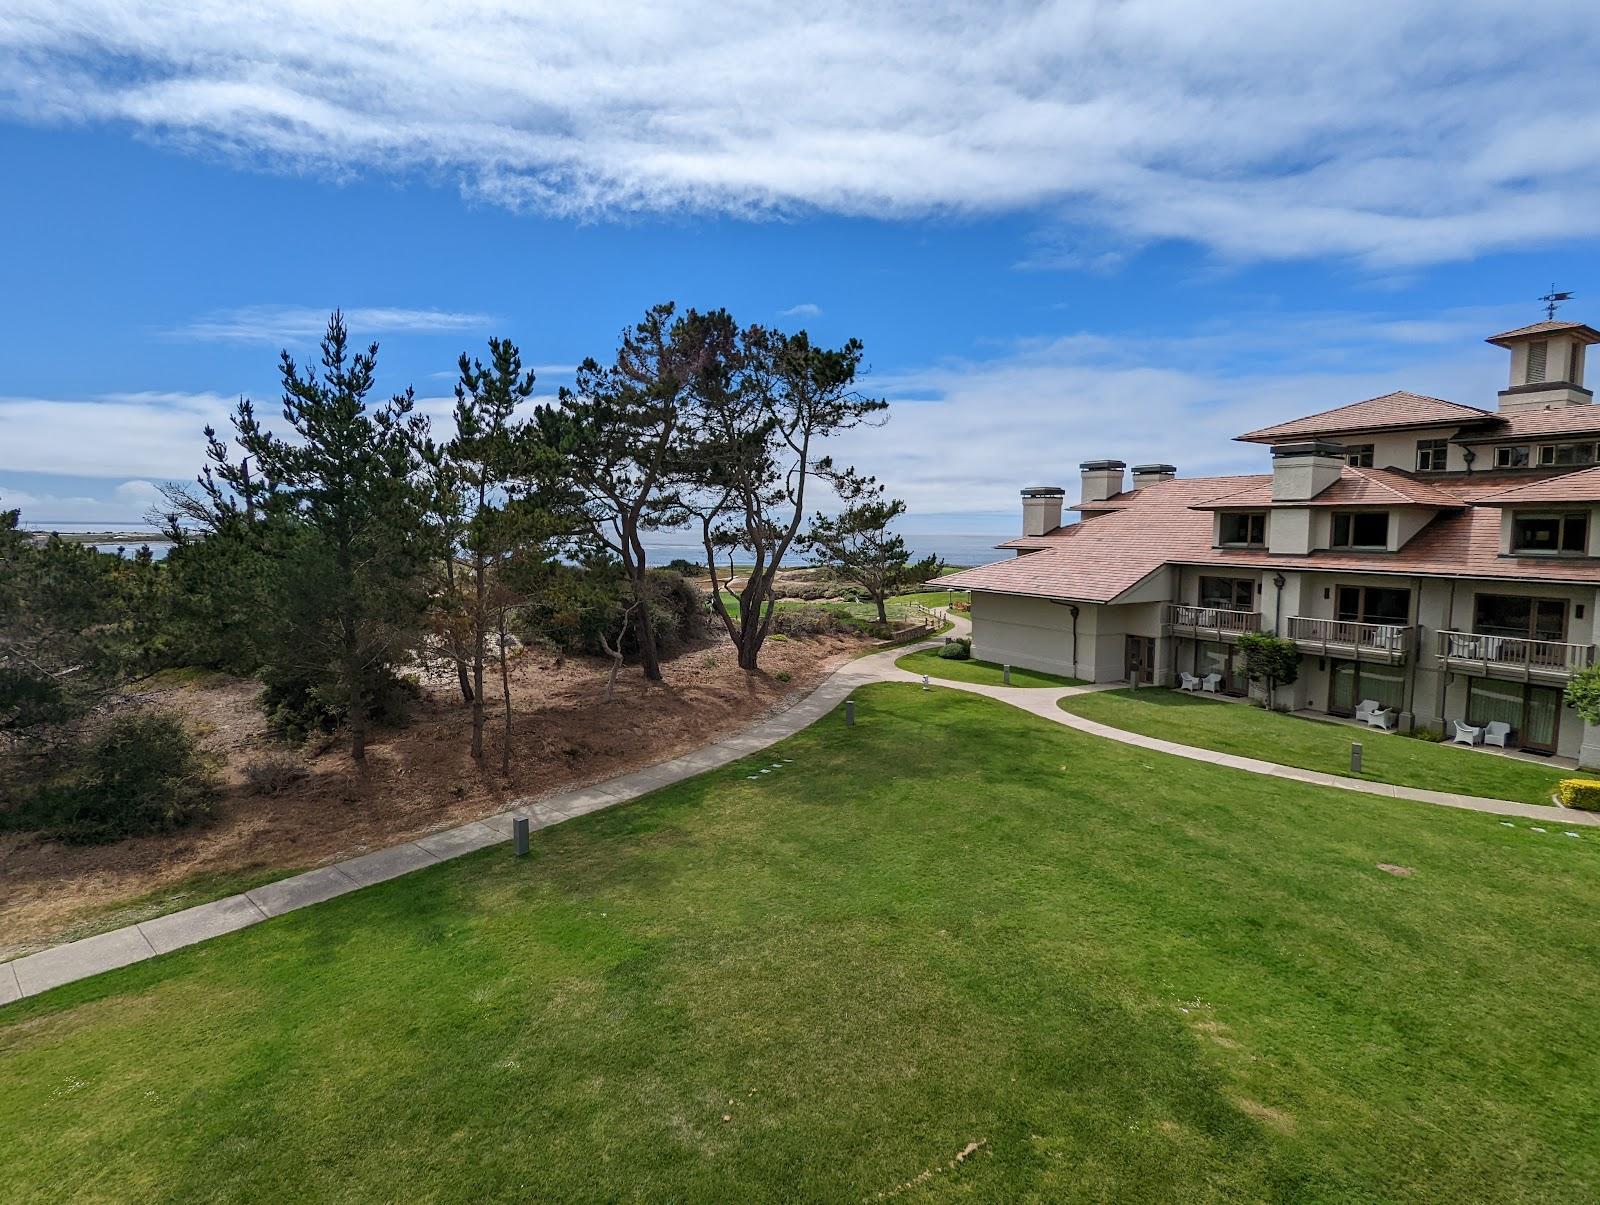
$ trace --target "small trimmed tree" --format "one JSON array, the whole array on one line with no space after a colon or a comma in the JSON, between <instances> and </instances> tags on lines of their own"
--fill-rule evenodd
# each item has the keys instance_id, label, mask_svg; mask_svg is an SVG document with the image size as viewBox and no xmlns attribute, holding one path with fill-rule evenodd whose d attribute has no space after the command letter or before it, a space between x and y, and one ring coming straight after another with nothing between
<instances>
[{"instance_id":1,"label":"small trimmed tree","mask_svg":"<svg viewBox=\"0 0 1600 1205\"><path fill-rule=\"evenodd\" d=\"M1585 722L1591 725L1600 725L1600 665L1594 665L1573 674L1565 687L1564 695L1566 703L1574 709Z\"/></svg>"},{"instance_id":2,"label":"small trimmed tree","mask_svg":"<svg viewBox=\"0 0 1600 1205\"><path fill-rule=\"evenodd\" d=\"M1238 638L1238 647L1244 656L1246 677L1265 682L1268 708L1274 707L1276 686L1293 684L1298 678L1300 654L1298 646L1292 641L1265 633L1245 633Z\"/></svg>"},{"instance_id":3,"label":"small trimmed tree","mask_svg":"<svg viewBox=\"0 0 1600 1205\"><path fill-rule=\"evenodd\" d=\"M839 486L847 506L835 517L817 514L802 541L810 553L812 564L830 569L837 577L859 586L876 605L878 622L887 623L886 598L910 586L917 586L937 576L943 564L934 554L913 562L903 537L890 531L890 524L907 510L904 501L884 497L884 488L872 478L863 478Z\"/></svg>"}]
</instances>

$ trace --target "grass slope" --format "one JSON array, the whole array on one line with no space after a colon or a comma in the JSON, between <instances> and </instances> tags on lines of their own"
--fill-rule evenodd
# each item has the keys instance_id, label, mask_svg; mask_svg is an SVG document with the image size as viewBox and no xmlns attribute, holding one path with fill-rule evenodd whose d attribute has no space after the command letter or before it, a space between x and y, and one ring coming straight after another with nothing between
<instances>
[{"instance_id":1,"label":"grass slope","mask_svg":"<svg viewBox=\"0 0 1600 1205\"><path fill-rule=\"evenodd\" d=\"M1210 700L1170 690L1132 689L1069 697L1059 704L1067 711L1104 724L1189 745L1317 771L1350 776L1350 745L1355 740L1363 745L1363 773L1357 777L1377 782L1548 805L1557 783L1574 771L1403 736Z\"/></svg>"},{"instance_id":2,"label":"grass slope","mask_svg":"<svg viewBox=\"0 0 1600 1205\"><path fill-rule=\"evenodd\" d=\"M973 696L883 684L860 690L856 728L830 718L758 759L534 835L535 856L520 862L496 848L0 1011L0 1199L871 1199L930 1173L907 1199L1592 1201L1600 1182L1592 1087L1600 1078L1598 843L1503 826L1493 817L1320 790L1183 762L1093 739ZM1415 868L1403 879L1377 869L1379 861Z\"/></svg>"},{"instance_id":3,"label":"grass slope","mask_svg":"<svg viewBox=\"0 0 1600 1205\"><path fill-rule=\"evenodd\" d=\"M909 654L896 660L897 667L913 673L928 675L932 678L999 686L1004 684L1003 667L996 663L971 659L963 660L950 660L939 657L936 648ZM1010 686L1019 687L1058 687L1084 685L1084 680L1013 667Z\"/></svg>"}]
</instances>

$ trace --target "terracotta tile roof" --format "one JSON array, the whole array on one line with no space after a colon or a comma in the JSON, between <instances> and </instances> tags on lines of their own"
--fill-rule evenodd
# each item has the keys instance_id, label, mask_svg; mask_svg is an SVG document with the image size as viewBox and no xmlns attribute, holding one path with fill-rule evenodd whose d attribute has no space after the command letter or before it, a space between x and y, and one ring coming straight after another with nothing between
<instances>
[{"instance_id":1,"label":"terracotta tile roof","mask_svg":"<svg viewBox=\"0 0 1600 1205\"><path fill-rule=\"evenodd\" d=\"M1273 501L1271 476L1247 488L1200 503L1198 508L1210 510L1251 508L1421 505L1435 507L1459 507L1464 503L1460 496L1438 486L1422 482L1399 470L1342 466L1341 477L1313 499L1297 501Z\"/></svg>"},{"instance_id":2,"label":"terracotta tile roof","mask_svg":"<svg viewBox=\"0 0 1600 1205\"><path fill-rule=\"evenodd\" d=\"M1210 511L1198 508L1207 501L1261 487L1271 479L1263 476L1178 479L1145 487L1133 504L1024 542L1041 550L939 579L948 587L1095 603L1110 602L1166 564L1192 564L1230 568L1325 570L1447 577L1589 582L1600 588L1600 564L1588 559L1500 556L1500 512L1493 506L1461 506L1503 491L1526 476L1477 474L1427 486L1453 498L1457 507L1436 516L1397 553L1319 551L1308 555L1272 555L1263 550L1223 549L1212 547L1213 523ZM1407 491L1423 483L1408 480Z\"/></svg>"},{"instance_id":3,"label":"terracotta tile roof","mask_svg":"<svg viewBox=\"0 0 1600 1205\"><path fill-rule=\"evenodd\" d=\"M1530 503L1600 502L1600 466L1521 484L1503 490L1484 494L1475 500L1474 505L1494 507Z\"/></svg>"},{"instance_id":4,"label":"terracotta tile roof","mask_svg":"<svg viewBox=\"0 0 1600 1205\"><path fill-rule=\"evenodd\" d=\"M1238 441L1271 443L1314 436L1401 427L1456 425L1494 421L1497 416L1489 411L1423 395L1398 391L1254 431L1235 437Z\"/></svg>"},{"instance_id":5,"label":"terracotta tile roof","mask_svg":"<svg viewBox=\"0 0 1600 1205\"><path fill-rule=\"evenodd\" d=\"M1462 443L1513 442L1520 439L1557 435L1600 434L1600 405L1587 404L1549 409L1515 412L1499 415L1502 423L1492 429L1465 433L1453 437L1453 442Z\"/></svg>"},{"instance_id":6,"label":"terracotta tile roof","mask_svg":"<svg viewBox=\"0 0 1600 1205\"><path fill-rule=\"evenodd\" d=\"M1536 323L1490 336L1484 341L1489 343L1503 346L1507 343L1519 339L1560 332L1571 332L1576 334L1587 342L1600 342L1600 332L1584 323L1556 320Z\"/></svg>"}]
</instances>

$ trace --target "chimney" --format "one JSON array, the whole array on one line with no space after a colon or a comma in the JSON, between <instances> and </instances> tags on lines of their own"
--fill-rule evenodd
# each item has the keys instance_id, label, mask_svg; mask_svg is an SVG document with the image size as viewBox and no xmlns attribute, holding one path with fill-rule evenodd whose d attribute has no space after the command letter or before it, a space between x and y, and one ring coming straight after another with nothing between
<instances>
[{"instance_id":1,"label":"chimney","mask_svg":"<svg viewBox=\"0 0 1600 1205\"><path fill-rule=\"evenodd\" d=\"M1133 488L1137 490L1145 487L1174 479L1177 475L1176 467L1169 464L1145 464L1135 466L1131 469Z\"/></svg>"},{"instance_id":2,"label":"chimney","mask_svg":"<svg viewBox=\"0 0 1600 1205\"><path fill-rule=\"evenodd\" d=\"M1026 487L1021 491L1023 514L1023 535L1029 537L1045 535L1061 526L1065 490L1061 487Z\"/></svg>"},{"instance_id":3,"label":"chimney","mask_svg":"<svg viewBox=\"0 0 1600 1205\"><path fill-rule=\"evenodd\" d=\"M1080 503L1102 502L1123 491L1125 462L1118 460L1095 460L1081 463L1081 492Z\"/></svg>"},{"instance_id":4,"label":"chimney","mask_svg":"<svg viewBox=\"0 0 1600 1205\"><path fill-rule=\"evenodd\" d=\"M1345 450L1341 445L1318 440L1272 446L1273 470L1272 496L1274 501L1305 501L1316 497L1340 478L1345 461Z\"/></svg>"}]
</instances>

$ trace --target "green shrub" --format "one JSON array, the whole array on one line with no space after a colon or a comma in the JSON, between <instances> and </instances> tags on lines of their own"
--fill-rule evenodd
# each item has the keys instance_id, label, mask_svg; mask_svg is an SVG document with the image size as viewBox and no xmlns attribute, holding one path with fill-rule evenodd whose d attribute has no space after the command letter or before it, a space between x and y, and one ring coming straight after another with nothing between
<instances>
[{"instance_id":1,"label":"green shrub","mask_svg":"<svg viewBox=\"0 0 1600 1205\"><path fill-rule=\"evenodd\" d=\"M1558 785L1556 797L1561 806L1585 811L1600 811L1600 780L1574 778L1562 780Z\"/></svg>"},{"instance_id":2,"label":"green shrub","mask_svg":"<svg viewBox=\"0 0 1600 1205\"><path fill-rule=\"evenodd\" d=\"M781 683L787 683L791 681L792 675L787 670L781 670L774 673L775 680Z\"/></svg>"},{"instance_id":3,"label":"green shrub","mask_svg":"<svg viewBox=\"0 0 1600 1205\"><path fill-rule=\"evenodd\" d=\"M828 608L812 606L778 609L774 613L771 631L786 636L819 635L850 630L851 625Z\"/></svg>"},{"instance_id":4,"label":"green shrub","mask_svg":"<svg viewBox=\"0 0 1600 1205\"><path fill-rule=\"evenodd\" d=\"M969 638L961 637L947 642L938 652L938 656L943 659L958 660L971 659L971 642Z\"/></svg>"},{"instance_id":5,"label":"green shrub","mask_svg":"<svg viewBox=\"0 0 1600 1205\"><path fill-rule=\"evenodd\" d=\"M43 829L69 843L100 843L132 836L171 831L207 816L221 789L211 764L181 720L170 713L130 712L113 717L93 737L65 782L42 792L36 813Z\"/></svg>"},{"instance_id":6,"label":"green shrub","mask_svg":"<svg viewBox=\"0 0 1600 1205\"><path fill-rule=\"evenodd\" d=\"M1563 691L1565 700L1588 724L1600 724L1600 664L1586 668L1572 675Z\"/></svg>"}]
</instances>

